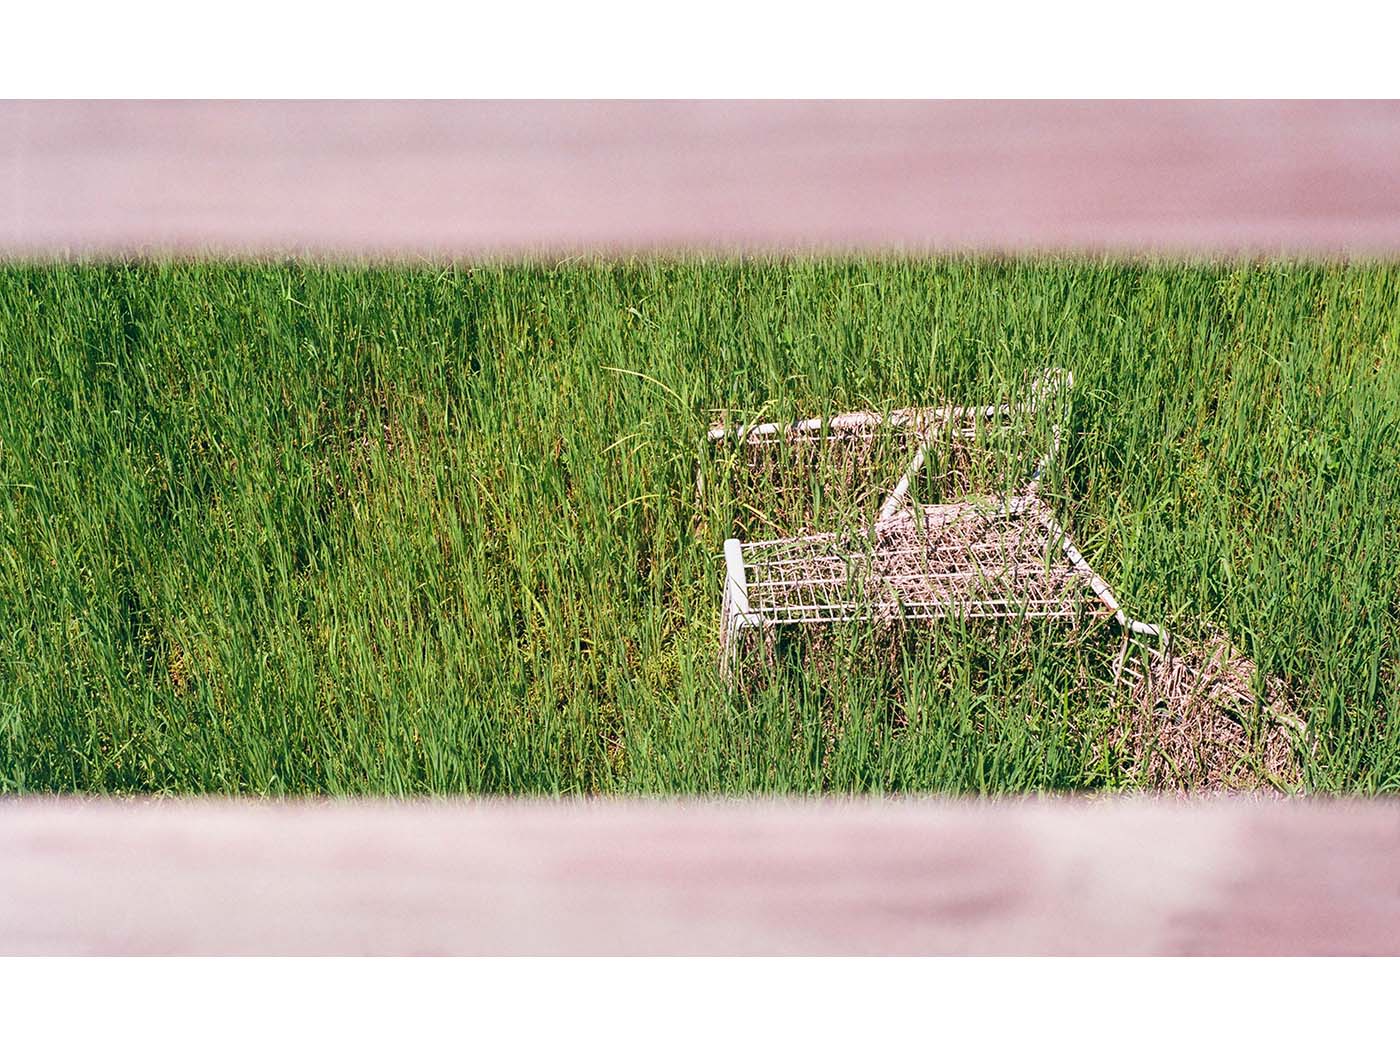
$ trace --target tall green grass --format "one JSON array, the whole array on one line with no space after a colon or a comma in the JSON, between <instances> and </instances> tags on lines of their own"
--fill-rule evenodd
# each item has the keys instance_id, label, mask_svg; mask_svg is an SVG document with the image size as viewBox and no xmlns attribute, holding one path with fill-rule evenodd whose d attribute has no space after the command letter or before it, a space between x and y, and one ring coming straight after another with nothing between
<instances>
[{"instance_id":1,"label":"tall green grass","mask_svg":"<svg viewBox=\"0 0 1400 1057\"><path fill-rule=\"evenodd\" d=\"M1312 789L1378 791L1400 786L1400 390L1400 266L843 261L717 263L694 261L416 269L214 264L6 266L0 282L0 790L298 793L709 793L1120 788L1127 773L1108 742L1113 703L1084 677L1093 659L1036 634L934 625L889 666L843 639L819 663L790 663L747 692L728 693L715 674L720 542L750 514L703 433L716 409L778 417L993 396L1043 365L1069 366L1077 378L1064 468L1049 485L1084 549L1136 614L1187 634L1220 623L1266 672L1289 679L1318 743L1305 771Z\"/></svg>"}]
</instances>

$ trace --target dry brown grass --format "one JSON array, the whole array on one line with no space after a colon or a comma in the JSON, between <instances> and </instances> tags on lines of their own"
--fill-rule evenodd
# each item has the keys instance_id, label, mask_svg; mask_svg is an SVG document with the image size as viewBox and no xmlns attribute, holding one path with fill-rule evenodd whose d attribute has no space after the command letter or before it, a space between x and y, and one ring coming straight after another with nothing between
<instances>
[{"instance_id":1,"label":"dry brown grass","mask_svg":"<svg viewBox=\"0 0 1400 1057\"><path fill-rule=\"evenodd\" d=\"M1262 789L1295 790L1301 783L1307 728L1291 708L1285 683L1274 677L1261 681L1254 662L1237 651L1227 637L1217 632L1202 644L1175 640L1163 650L1140 650L1122 671L1128 699L1120 731L1132 761L1131 778L1156 789L1193 792Z\"/></svg>"}]
</instances>

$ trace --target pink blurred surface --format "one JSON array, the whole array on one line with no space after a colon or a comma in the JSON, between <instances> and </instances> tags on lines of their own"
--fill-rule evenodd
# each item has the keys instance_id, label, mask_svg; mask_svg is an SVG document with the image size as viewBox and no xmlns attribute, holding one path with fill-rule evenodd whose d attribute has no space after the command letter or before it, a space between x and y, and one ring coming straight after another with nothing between
<instances>
[{"instance_id":1,"label":"pink blurred surface","mask_svg":"<svg viewBox=\"0 0 1400 1057\"><path fill-rule=\"evenodd\" d=\"M967 801L322 803L51 801L0 802L0 953L189 954L1400 954L1400 805L1387 802Z\"/></svg>"},{"instance_id":2,"label":"pink blurred surface","mask_svg":"<svg viewBox=\"0 0 1400 1057\"><path fill-rule=\"evenodd\" d=\"M0 102L0 253L291 252L456 256L693 248L724 250L864 249L1245 252L1390 254L1400 248L1400 104L1392 102L140 102Z\"/></svg>"}]
</instances>

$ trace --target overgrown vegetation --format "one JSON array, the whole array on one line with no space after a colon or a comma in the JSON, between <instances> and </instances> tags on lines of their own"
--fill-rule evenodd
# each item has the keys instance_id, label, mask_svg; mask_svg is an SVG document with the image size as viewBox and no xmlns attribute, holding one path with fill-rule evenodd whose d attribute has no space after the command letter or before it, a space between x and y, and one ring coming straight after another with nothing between
<instances>
[{"instance_id":1,"label":"overgrown vegetation","mask_svg":"<svg viewBox=\"0 0 1400 1057\"><path fill-rule=\"evenodd\" d=\"M693 261L403 269L211 264L9 266L0 279L0 791L328 793L710 793L1124 788L1144 771L1123 755L1115 703L1086 672L1113 643L1066 651L1037 631L936 625L878 663L848 635L810 664L799 650L759 685L730 694L715 673L721 541L735 528L762 533L703 434L718 409L775 418L988 397L1045 365L1071 367L1077 380L1062 473L1051 483L1084 551L1136 614L1189 634L1219 625L1268 679L1285 681L1315 743L1300 772L1307 789L1377 791L1400 787L1400 489L1400 266L850 261L720 263Z\"/></svg>"}]
</instances>

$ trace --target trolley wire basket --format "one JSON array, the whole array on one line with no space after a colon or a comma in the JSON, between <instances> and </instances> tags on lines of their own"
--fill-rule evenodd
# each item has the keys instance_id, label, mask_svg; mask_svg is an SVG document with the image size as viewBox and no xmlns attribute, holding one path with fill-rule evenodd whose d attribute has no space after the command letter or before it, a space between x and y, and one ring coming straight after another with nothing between
<instances>
[{"instance_id":1,"label":"trolley wire basket","mask_svg":"<svg viewBox=\"0 0 1400 1057\"><path fill-rule=\"evenodd\" d=\"M1059 451L1064 410L1073 379L1070 373L1052 369L1031 385L1029 398L1022 403L901 409L890 413L853 412L783 425L766 421L738 428L715 426L709 440L762 448L779 443L867 446L881 428L899 429L911 437L912 455L871 520L828 531L746 541L725 540L720 632L722 670L731 673L744 643L753 636L770 637L777 628L854 622L920 621L951 617L1027 620L1079 620L1087 615L1115 619L1126 632L1161 636L1160 628L1129 619L1108 584L1093 570L1040 496L1041 481ZM1050 414L1047 449L1037 460L1028 457L1029 423ZM937 465L946 492L937 503L918 502L920 477Z\"/></svg>"}]
</instances>

